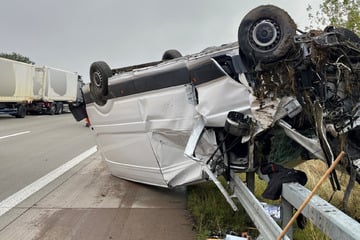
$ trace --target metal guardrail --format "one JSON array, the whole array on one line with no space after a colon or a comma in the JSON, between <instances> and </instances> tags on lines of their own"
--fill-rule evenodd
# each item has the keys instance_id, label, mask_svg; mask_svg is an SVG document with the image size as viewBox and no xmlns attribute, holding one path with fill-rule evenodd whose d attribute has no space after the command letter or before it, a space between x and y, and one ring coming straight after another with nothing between
<instances>
[{"instance_id":1,"label":"metal guardrail","mask_svg":"<svg viewBox=\"0 0 360 240\"><path fill-rule=\"evenodd\" d=\"M320 196L315 195L310 201L307 205L302 212L303 215L312 221L312 223L316 226L326 235L332 239L352 240L356 240L360 238L360 223L350 217L326 201L319 197ZM310 193L308 189L297 183L287 183L283 184L282 197L291 205L295 208L298 208Z\"/></svg>"},{"instance_id":2,"label":"metal guardrail","mask_svg":"<svg viewBox=\"0 0 360 240\"><path fill-rule=\"evenodd\" d=\"M237 198L254 223L261 234L261 239L270 240L274 240L283 231L280 227L275 221L265 210L259 201L242 181L235 173L231 172L232 182L231 184L234 191L234 194ZM286 240L291 239L286 236L282 239Z\"/></svg>"},{"instance_id":3,"label":"metal guardrail","mask_svg":"<svg viewBox=\"0 0 360 240\"><path fill-rule=\"evenodd\" d=\"M331 239L354 240L360 239L360 223L359 223L326 201L315 195L310 201L302 212L305 217L311 220L314 225L318 227L321 231ZM231 197L236 197L244 208L259 231L261 235L257 239L272 240L277 239L282 230L278 223L267 213L260 202L243 182L238 175L231 171L231 186L234 191L234 195ZM293 215L293 208L297 209L303 202L310 193L308 189L297 183L287 183L283 185L282 195L283 205L281 214L282 218L282 225L284 227ZM290 229L283 239L287 240L292 239L292 229Z\"/></svg>"}]
</instances>

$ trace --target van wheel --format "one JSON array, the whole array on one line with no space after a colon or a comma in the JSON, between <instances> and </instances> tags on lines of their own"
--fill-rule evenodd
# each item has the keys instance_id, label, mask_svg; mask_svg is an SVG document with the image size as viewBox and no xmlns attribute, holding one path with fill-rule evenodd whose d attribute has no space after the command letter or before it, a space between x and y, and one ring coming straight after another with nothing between
<instances>
[{"instance_id":1,"label":"van wheel","mask_svg":"<svg viewBox=\"0 0 360 240\"><path fill-rule=\"evenodd\" d=\"M106 102L105 96L109 95L108 94L108 78L112 76L112 71L108 64L102 61L98 61L93 63L90 68L90 90L93 95L95 98L95 102L100 105L104 105Z\"/></svg>"},{"instance_id":2,"label":"van wheel","mask_svg":"<svg viewBox=\"0 0 360 240\"><path fill-rule=\"evenodd\" d=\"M264 5L256 8L251 11L245 16L240 24L238 31L238 39L240 54L249 60L253 61L255 65L259 62L266 63L274 62L284 57L294 45L293 37L296 33L296 25L291 17L284 10L272 5Z\"/></svg>"},{"instance_id":3,"label":"van wheel","mask_svg":"<svg viewBox=\"0 0 360 240\"><path fill-rule=\"evenodd\" d=\"M168 60L169 60L177 58L182 57L182 55L178 50L174 49L170 49L170 50L165 51L162 57L162 59L163 61Z\"/></svg>"},{"instance_id":4,"label":"van wheel","mask_svg":"<svg viewBox=\"0 0 360 240\"><path fill-rule=\"evenodd\" d=\"M336 33L341 34L342 38L346 41L350 41L356 43L360 43L360 38L357 34L350 30L345 28L341 28L341 27L339 28L335 28L334 31Z\"/></svg>"}]
</instances>

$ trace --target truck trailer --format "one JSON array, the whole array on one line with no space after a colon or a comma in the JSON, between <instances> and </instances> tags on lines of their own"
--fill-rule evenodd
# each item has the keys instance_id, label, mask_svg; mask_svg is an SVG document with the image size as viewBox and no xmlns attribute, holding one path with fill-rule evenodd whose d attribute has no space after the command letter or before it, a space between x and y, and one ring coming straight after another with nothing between
<instances>
[{"instance_id":1,"label":"truck trailer","mask_svg":"<svg viewBox=\"0 0 360 240\"><path fill-rule=\"evenodd\" d=\"M82 82L81 77L77 73L58 69L46 66L41 67L35 67L35 80L34 82L36 86L34 90L34 94L40 94L42 99L38 100L36 99L27 106L27 112L46 113L52 115L56 114L60 114L64 111L64 106L75 103L78 99L78 89L80 89Z\"/></svg>"},{"instance_id":2,"label":"truck trailer","mask_svg":"<svg viewBox=\"0 0 360 240\"><path fill-rule=\"evenodd\" d=\"M10 60L2 58L0 58L0 78L1 82L0 93L0 113L5 114L9 114L19 118L24 118L27 113L32 113L61 114L66 106L72 104L76 104L81 100L81 96L79 90L82 85L81 77L77 73L58 69L46 66L39 67L33 65Z\"/></svg>"},{"instance_id":3,"label":"truck trailer","mask_svg":"<svg viewBox=\"0 0 360 240\"><path fill-rule=\"evenodd\" d=\"M5 114L9 114L15 116L19 118L24 118L26 114L26 109L28 104L35 100L40 100L42 96L34 94L35 68L33 65L15 61L3 58L0 58L0 81L1 85L0 90L0 113Z\"/></svg>"}]
</instances>

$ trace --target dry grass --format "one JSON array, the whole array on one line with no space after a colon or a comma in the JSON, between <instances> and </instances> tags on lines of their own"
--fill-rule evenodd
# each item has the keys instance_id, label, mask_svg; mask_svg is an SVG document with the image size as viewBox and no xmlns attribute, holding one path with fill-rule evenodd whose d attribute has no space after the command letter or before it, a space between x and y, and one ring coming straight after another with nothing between
<instances>
[{"instance_id":1,"label":"dry grass","mask_svg":"<svg viewBox=\"0 0 360 240\"><path fill-rule=\"evenodd\" d=\"M330 180L324 182L321 186L316 194L336 207L346 213L353 218L359 220L360 218L360 207L357 203L360 199L360 186L357 182L351 192L346 211L344 208L343 201L346 188L349 180L349 176L345 173L337 171L338 176L341 187L342 190L334 192L330 183ZM310 160L296 167L298 169L303 171L307 174L308 180L307 184L305 186L311 191L326 171L327 169L326 164L319 160ZM326 240L330 238L328 238L310 222L306 226L305 230L295 230L294 235L294 239L303 239L322 240Z\"/></svg>"},{"instance_id":2,"label":"dry grass","mask_svg":"<svg viewBox=\"0 0 360 240\"><path fill-rule=\"evenodd\" d=\"M356 183L350 194L347 208L345 211L343 204L344 194L349 181L349 175L343 172L337 171L337 173L341 186L341 190L334 192L330 183L330 180L323 183L319 189L317 193L319 196L328 201L336 207L345 212L353 218L359 220L360 220L360 205L356 203L360 202L360 184ZM305 185L308 189L312 190L317 183L320 179L327 169L326 164L321 161L317 160L310 160L300 165L295 168L302 170L307 174L308 180L307 184Z\"/></svg>"}]
</instances>

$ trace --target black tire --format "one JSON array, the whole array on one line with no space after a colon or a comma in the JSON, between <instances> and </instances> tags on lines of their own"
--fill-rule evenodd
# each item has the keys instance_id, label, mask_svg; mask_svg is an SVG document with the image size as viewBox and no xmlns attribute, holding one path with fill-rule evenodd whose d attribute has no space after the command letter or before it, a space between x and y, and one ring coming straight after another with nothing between
<instances>
[{"instance_id":1,"label":"black tire","mask_svg":"<svg viewBox=\"0 0 360 240\"><path fill-rule=\"evenodd\" d=\"M112 75L112 71L108 64L102 61L98 61L93 63L90 68L90 90L92 94L95 98L95 102L100 105L104 105L106 102L106 98L105 98L108 94L108 80Z\"/></svg>"},{"instance_id":2,"label":"black tire","mask_svg":"<svg viewBox=\"0 0 360 240\"><path fill-rule=\"evenodd\" d=\"M168 60L169 60L177 58L182 57L182 55L178 50L174 49L170 49L170 50L165 51L162 57L162 59L163 61Z\"/></svg>"},{"instance_id":3,"label":"black tire","mask_svg":"<svg viewBox=\"0 0 360 240\"><path fill-rule=\"evenodd\" d=\"M17 113L15 115L16 118L25 118L26 114L26 106L22 104L20 105L18 105L17 108Z\"/></svg>"},{"instance_id":4,"label":"black tire","mask_svg":"<svg viewBox=\"0 0 360 240\"><path fill-rule=\"evenodd\" d=\"M252 62L255 66L258 62L265 63L269 63L277 61L284 57L294 45L293 37L295 36L297 27L293 20L286 11L272 5L263 5L251 10L243 19L240 24L238 31L238 39L240 55L246 58L247 62Z\"/></svg>"},{"instance_id":5,"label":"black tire","mask_svg":"<svg viewBox=\"0 0 360 240\"><path fill-rule=\"evenodd\" d=\"M52 102L54 103L51 103L50 108L48 110L48 114L50 115L54 115L56 113L57 109L56 103Z\"/></svg>"},{"instance_id":6,"label":"black tire","mask_svg":"<svg viewBox=\"0 0 360 240\"><path fill-rule=\"evenodd\" d=\"M360 44L360 38L357 34L350 30L346 28L343 28L339 27L341 28L336 28L335 27L334 32L340 34L345 41L349 41Z\"/></svg>"},{"instance_id":7,"label":"black tire","mask_svg":"<svg viewBox=\"0 0 360 240\"><path fill-rule=\"evenodd\" d=\"M61 102L57 102L56 105L56 110L55 114L58 114L59 115L63 113L63 103Z\"/></svg>"}]
</instances>

